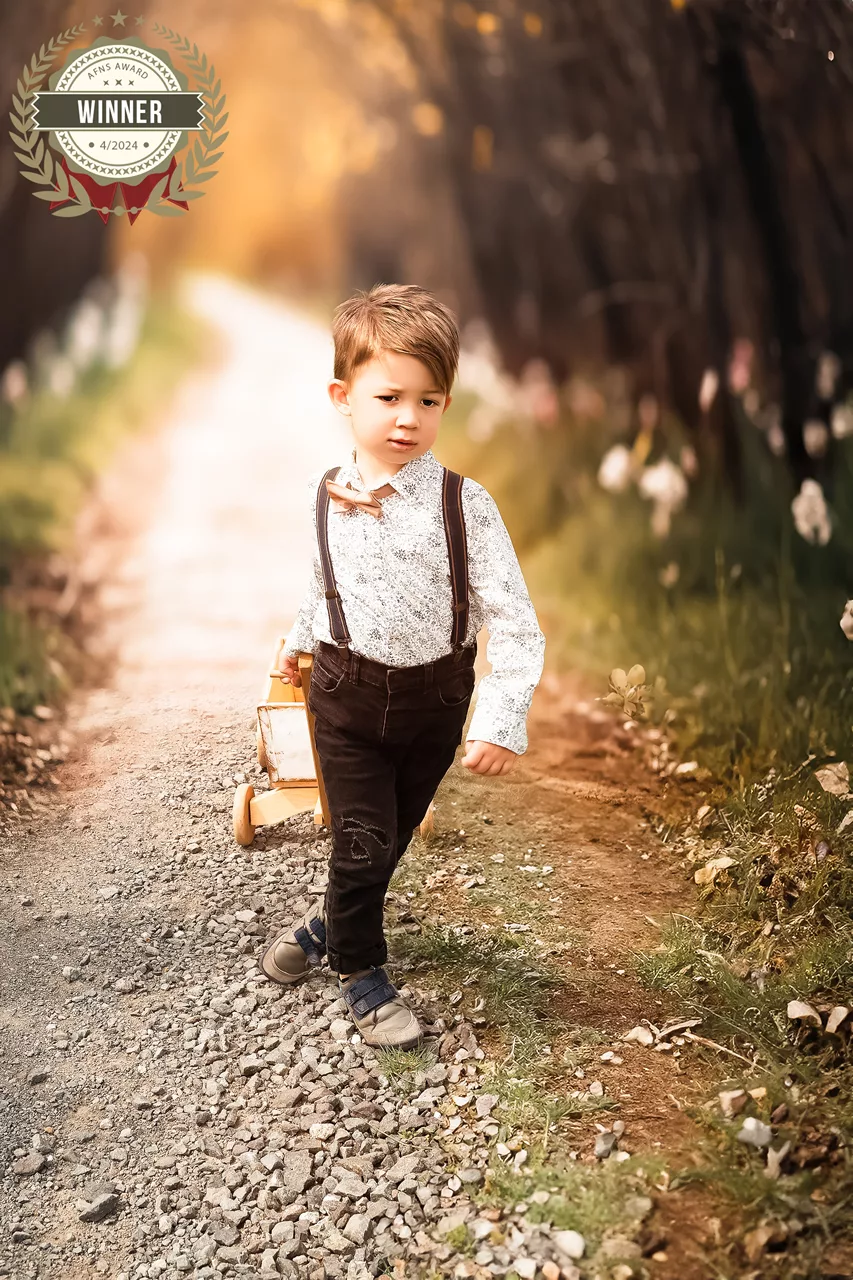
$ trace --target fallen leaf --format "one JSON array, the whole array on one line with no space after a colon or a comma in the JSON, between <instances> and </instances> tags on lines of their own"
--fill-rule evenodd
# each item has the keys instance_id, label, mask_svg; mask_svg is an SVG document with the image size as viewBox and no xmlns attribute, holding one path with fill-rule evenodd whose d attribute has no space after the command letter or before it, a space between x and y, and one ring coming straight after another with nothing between
<instances>
[{"instance_id":1,"label":"fallen leaf","mask_svg":"<svg viewBox=\"0 0 853 1280\"><path fill-rule=\"evenodd\" d=\"M719 873L734 865L736 860L728 856L721 856L712 859L694 873L694 880L698 885L713 883Z\"/></svg>"},{"instance_id":2,"label":"fallen leaf","mask_svg":"<svg viewBox=\"0 0 853 1280\"><path fill-rule=\"evenodd\" d=\"M831 1011L827 1020L826 1031L833 1034L850 1014L850 1009L845 1006L835 1006Z\"/></svg>"},{"instance_id":3,"label":"fallen leaf","mask_svg":"<svg viewBox=\"0 0 853 1280\"><path fill-rule=\"evenodd\" d=\"M626 1035L622 1037L624 1042L635 1042L645 1046L653 1045L654 1037L651 1031L646 1027L641 1025L637 1025L630 1030Z\"/></svg>"},{"instance_id":4,"label":"fallen leaf","mask_svg":"<svg viewBox=\"0 0 853 1280\"><path fill-rule=\"evenodd\" d=\"M815 777L824 791L842 797L851 797L849 771L846 761L827 765L815 772Z\"/></svg>"},{"instance_id":5,"label":"fallen leaf","mask_svg":"<svg viewBox=\"0 0 853 1280\"><path fill-rule=\"evenodd\" d=\"M811 1005L805 1002L796 1000L791 1000L787 1006L787 1017L791 1020L803 1020L812 1022L819 1027L822 1026L821 1017L815 1008Z\"/></svg>"},{"instance_id":6,"label":"fallen leaf","mask_svg":"<svg viewBox=\"0 0 853 1280\"><path fill-rule=\"evenodd\" d=\"M666 1024L658 1033L658 1038L662 1039L701 1024L702 1018L688 1018L671 1023Z\"/></svg>"}]
</instances>

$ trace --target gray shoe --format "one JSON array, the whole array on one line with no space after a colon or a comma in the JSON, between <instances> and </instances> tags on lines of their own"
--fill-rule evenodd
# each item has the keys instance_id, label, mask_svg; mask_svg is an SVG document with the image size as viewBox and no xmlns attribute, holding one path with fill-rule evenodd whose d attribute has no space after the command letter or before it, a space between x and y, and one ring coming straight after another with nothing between
<instances>
[{"instance_id":1,"label":"gray shoe","mask_svg":"<svg viewBox=\"0 0 853 1280\"><path fill-rule=\"evenodd\" d=\"M422 1032L417 1019L382 967L373 967L357 971L345 979L338 978L339 989L348 1007L350 1015L365 1043L373 1046L405 1049L414 1048L422 1042Z\"/></svg>"},{"instance_id":2,"label":"gray shoe","mask_svg":"<svg viewBox=\"0 0 853 1280\"><path fill-rule=\"evenodd\" d=\"M304 978L321 965L326 955L326 937L324 911L324 899L321 898L289 928L277 935L266 949L259 963L262 972L273 981L287 985Z\"/></svg>"}]
</instances>

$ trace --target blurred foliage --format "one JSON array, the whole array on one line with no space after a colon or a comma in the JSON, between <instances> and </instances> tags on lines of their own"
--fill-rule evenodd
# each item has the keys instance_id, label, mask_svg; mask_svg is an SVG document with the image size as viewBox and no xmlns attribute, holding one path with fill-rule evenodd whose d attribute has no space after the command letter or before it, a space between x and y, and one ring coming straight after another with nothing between
<instances>
[{"instance_id":1,"label":"blurred foliage","mask_svg":"<svg viewBox=\"0 0 853 1280\"><path fill-rule=\"evenodd\" d=\"M42 387L16 409L5 403L0 406L0 573L7 576L16 560L25 554L42 553L65 546L81 501L96 475L105 468L122 436L150 422L156 405L184 373L189 361L201 353L197 324L181 313L168 296L153 296L144 319L137 350L127 365L115 370L98 364L82 374L73 392L64 398Z\"/></svg>"},{"instance_id":2,"label":"blurred foliage","mask_svg":"<svg viewBox=\"0 0 853 1280\"><path fill-rule=\"evenodd\" d=\"M43 602L30 604L40 577L40 567L56 551L73 557L75 523L93 483L124 436L154 422L159 404L170 394L190 362L200 359L203 339L197 323L183 313L169 294L154 295L149 300L136 349L127 364L114 370L98 365L83 373L72 392L62 398L46 388L38 389L15 408L4 402L0 411L0 703L26 715L39 703L53 703L68 686L68 671L74 667L75 644Z\"/></svg>"},{"instance_id":3,"label":"blurred foliage","mask_svg":"<svg viewBox=\"0 0 853 1280\"><path fill-rule=\"evenodd\" d=\"M668 536L652 533L649 504L634 486L616 494L605 491L595 477L608 447L625 439L623 406L613 401L600 421L573 418L565 402L559 422L549 427L505 421L486 444L471 440L465 429L472 402L461 397L448 410L437 449L442 459L481 482L494 494L525 565L526 578L548 637L549 662L579 668L598 682L628 656L642 662L651 683L663 676L669 696L655 708L658 719L666 706L676 750L682 758L695 757L737 794L770 766L795 767L810 753L843 755L849 748L853 716L853 648L838 625L850 587L850 565L853 561L853 439L838 441L838 471L832 496L833 536L826 547L807 543L794 529L790 506L795 491L783 463L769 451L761 433L742 412L737 417L744 455L750 456L748 502L736 503L718 473L699 471L684 510L674 514ZM649 463L662 456L679 457L679 424L669 421L655 439Z\"/></svg>"}]
</instances>

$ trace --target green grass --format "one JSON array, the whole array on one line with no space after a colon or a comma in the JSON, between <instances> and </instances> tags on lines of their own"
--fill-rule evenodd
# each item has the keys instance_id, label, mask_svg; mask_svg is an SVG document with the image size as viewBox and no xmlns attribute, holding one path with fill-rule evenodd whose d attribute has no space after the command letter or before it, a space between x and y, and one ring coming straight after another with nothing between
<instances>
[{"instance_id":1,"label":"green grass","mask_svg":"<svg viewBox=\"0 0 853 1280\"><path fill-rule=\"evenodd\" d=\"M489 1022L504 1029L517 1048L517 1054L528 1058L537 1056L555 1028L549 1013L549 995L565 985L557 974L529 955L522 944L507 936L495 934L460 934L450 926L425 923L417 934L398 932L394 937L394 952L412 971L425 970L455 982L473 978L471 985L483 1002L482 1013Z\"/></svg>"},{"instance_id":2,"label":"green grass","mask_svg":"<svg viewBox=\"0 0 853 1280\"><path fill-rule=\"evenodd\" d=\"M526 1204L525 1215L531 1223L550 1223L555 1229L579 1231L586 1243L585 1267L592 1258L603 1240L616 1234L629 1238L650 1208L649 1195L667 1163L659 1156L632 1157L621 1163L607 1161L591 1165L569 1161L559 1167L533 1153L518 1172L494 1153L489 1168L487 1185L471 1192L479 1205L497 1204L512 1206Z\"/></svg>"},{"instance_id":3,"label":"green grass","mask_svg":"<svg viewBox=\"0 0 853 1280\"><path fill-rule=\"evenodd\" d=\"M70 636L44 607L38 613L28 607L26 582L39 578L40 567L52 553L73 554L75 521L98 474L107 467L122 437L149 425L188 367L199 362L203 348L203 335L168 295L152 295L143 319L138 345L128 364L114 370L98 364L82 374L73 391L63 399L36 383L30 396L15 409L5 403L0 410L0 616L0 704L26 715L38 704L59 701L68 689L78 656Z\"/></svg>"},{"instance_id":4,"label":"green grass","mask_svg":"<svg viewBox=\"0 0 853 1280\"><path fill-rule=\"evenodd\" d=\"M67 683L67 665L72 661L73 653L65 653L72 648L58 630L38 626L22 613L0 608L0 707L11 707L18 711L29 710L36 706L53 702L60 696Z\"/></svg>"}]
</instances>

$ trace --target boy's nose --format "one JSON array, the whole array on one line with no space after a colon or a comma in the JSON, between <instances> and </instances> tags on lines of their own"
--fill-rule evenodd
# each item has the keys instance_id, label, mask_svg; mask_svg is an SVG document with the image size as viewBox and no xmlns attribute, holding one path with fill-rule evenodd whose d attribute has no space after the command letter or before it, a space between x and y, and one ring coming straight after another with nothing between
<instances>
[{"instance_id":1,"label":"boy's nose","mask_svg":"<svg viewBox=\"0 0 853 1280\"><path fill-rule=\"evenodd\" d=\"M403 427L410 426L415 427L418 420L416 411L413 406L407 406L401 405L397 415L396 426Z\"/></svg>"}]
</instances>

